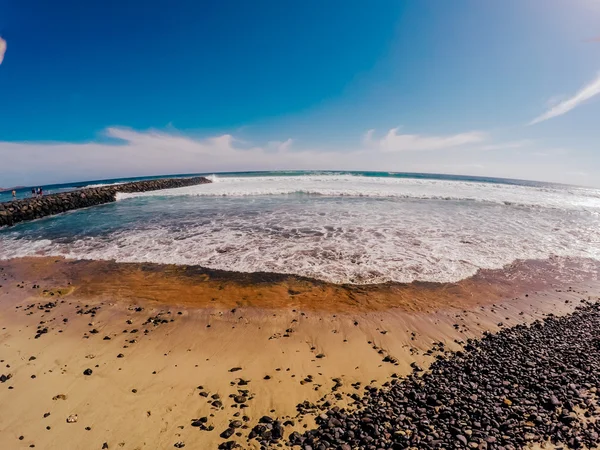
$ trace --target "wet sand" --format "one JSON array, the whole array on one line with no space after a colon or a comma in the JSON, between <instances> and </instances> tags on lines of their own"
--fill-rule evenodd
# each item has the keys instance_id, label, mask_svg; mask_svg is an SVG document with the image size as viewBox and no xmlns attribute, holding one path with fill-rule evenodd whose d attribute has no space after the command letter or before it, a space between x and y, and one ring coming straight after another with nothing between
<instances>
[{"instance_id":1,"label":"wet sand","mask_svg":"<svg viewBox=\"0 0 600 450\"><path fill-rule=\"evenodd\" d=\"M378 386L389 380L392 374L407 375L413 362L425 368L438 354L459 349L467 339L505 327L571 311L582 298L595 300L600 290L594 268L587 266L585 271L561 262L560 277L545 264L530 262L497 271L480 272L476 277L453 284L414 283L406 285L340 286L291 276L271 274L235 274L190 267L66 260L54 258L29 258L0 262L0 375L11 376L0 384L0 448L82 449L89 448L172 448L181 441L188 448L215 448L226 440L219 436L232 420L241 420L240 436L230 436L244 448L258 448L255 441L247 442L247 434L263 415L294 421L285 427L286 434L313 426L311 416L296 417L299 402L348 404L348 396L370 385ZM191 426L193 419L205 418L210 431ZM68 416L77 415L77 422L67 423Z\"/></svg>"}]
</instances>

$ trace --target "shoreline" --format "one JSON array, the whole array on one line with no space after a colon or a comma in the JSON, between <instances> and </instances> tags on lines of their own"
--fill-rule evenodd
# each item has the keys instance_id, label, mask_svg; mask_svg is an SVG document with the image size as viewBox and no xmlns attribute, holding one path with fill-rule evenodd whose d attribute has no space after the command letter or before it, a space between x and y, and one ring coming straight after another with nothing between
<instances>
[{"instance_id":1,"label":"shoreline","mask_svg":"<svg viewBox=\"0 0 600 450\"><path fill-rule=\"evenodd\" d=\"M452 283L421 282L401 283L393 282L366 285L352 284L337 284L295 275L263 272L234 272L201 267L151 263L122 263L100 260L72 260L61 257L44 256L0 260L0 269L12 273L15 277L48 282L58 285L67 285L81 298L103 298L114 301L122 298L128 301L139 300L190 308L218 308L251 307L262 309L277 309L292 306L316 311L351 312L383 311L391 309L418 312L432 312L450 306L460 308L479 303L488 303L555 287L565 290L569 284L600 279L600 262L575 258L556 258L548 260L517 261L501 269L479 270L474 276Z\"/></svg>"},{"instance_id":2,"label":"shoreline","mask_svg":"<svg viewBox=\"0 0 600 450\"><path fill-rule=\"evenodd\" d=\"M468 339L478 339L487 331L495 333L509 327L572 312L581 299L597 298L600 284L594 279L566 284L544 280L532 285L530 277L516 277L522 268L505 271L504 279L494 272L470 281L463 286L420 286L421 292L414 300L415 285L383 293L358 287L353 299L342 288L290 278L261 280L251 276L239 282L231 273L207 276L196 268L180 272L177 267L60 260L55 258L29 258L0 262L0 375L12 376L0 386L0 446L4 448L103 448L171 448L180 441L190 448L215 448L233 439L244 448L260 448L260 443L247 437L264 415L292 424L284 425L284 437L314 428L316 418L331 405L346 407L354 402L352 395L363 395L365 386L381 387L393 379L411 374L413 363L426 370L437 358L462 349ZM220 436L238 419L242 424L228 439ZM298 405L307 401L318 408L303 408L306 414L298 416ZM65 422L70 415L78 415L77 423ZM306 289L299 294L290 294L288 289ZM358 304L365 297L376 297L366 304ZM205 419L201 426L192 425L194 419Z\"/></svg>"}]
</instances>

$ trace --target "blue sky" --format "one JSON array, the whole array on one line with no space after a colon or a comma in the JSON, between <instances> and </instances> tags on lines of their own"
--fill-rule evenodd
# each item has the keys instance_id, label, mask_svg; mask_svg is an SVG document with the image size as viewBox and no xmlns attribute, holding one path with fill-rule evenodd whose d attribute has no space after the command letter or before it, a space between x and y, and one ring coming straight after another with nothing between
<instances>
[{"instance_id":1,"label":"blue sky","mask_svg":"<svg viewBox=\"0 0 600 450\"><path fill-rule=\"evenodd\" d=\"M358 169L433 172L514 177L600 186L598 143L600 139L600 3L596 0L533 0L313 1L87 1L0 1L0 36L6 49L0 70L0 186L165 173L274 169Z\"/></svg>"}]
</instances>

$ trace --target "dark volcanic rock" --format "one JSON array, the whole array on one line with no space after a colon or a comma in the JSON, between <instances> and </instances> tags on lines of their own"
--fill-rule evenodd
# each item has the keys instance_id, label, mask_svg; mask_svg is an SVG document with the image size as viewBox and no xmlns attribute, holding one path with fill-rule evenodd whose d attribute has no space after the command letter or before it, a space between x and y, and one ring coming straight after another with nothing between
<instances>
[{"instance_id":1,"label":"dark volcanic rock","mask_svg":"<svg viewBox=\"0 0 600 450\"><path fill-rule=\"evenodd\" d=\"M352 412L336 406L325 412L318 411L316 419L318 428L303 433L293 432L287 442L303 449L416 449L467 448L498 450L523 448L532 443L549 441L564 448L599 448L600 442L600 407L596 395L600 382L600 305L585 301L572 314L561 317L551 315L528 326L505 327L497 334L486 333L480 341L468 340L463 350L435 361L426 373L415 365L412 374L403 380L394 378L382 389L365 389L364 397L353 395L359 408ZM276 442L274 430L270 422L261 420L248 435L264 445ZM305 402L297 407L300 412L311 413Z\"/></svg>"},{"instance_id":2,"label":"dark volcanic rock","mask_svg":"<svg viewBox=\"0 0 600 450\"><path fill-rule=\"evenodd\" d=\"M233 398L235 403L239 404L244 403L247 401L246 397L241 395L235 395Z\"/></svg>"},{"instance_id":3,"label":"dark volcanic rock","mask_svg":"<svg viewBox=\"0 0 600 450\"><path fill-rule=\"evenodd\" d=\"M229 427L234 429L239 428L242 426L242 422L239 420L234 420L230 422Z\"/></svg>"},{"instance_id":4,"label":"dark volcanic rock","mask_svg":"<svg viewBox=\"0 0 600 450\"><path fill-rule=\"evenodd\" d=\"M0 227L13 225L20 222L37 219L46 216L58 214L71 210L79 209L115 201L117 192L141 192L210 183L206 177L193 177L191 178L171 178L148 180L94 188L86 188L67 192L52 194L0 203Z\"/></svg>"},{"instance_id":5,"label":"dark volcanic rock","mask_svg":"<svg viewBox=\"0 0 600 450\"><path fill-rule=\"evenodd\" d=\"M221 450L229 450L241 447L234 441L229 441L219 444L218 449Z\"/></svg>"},{"instance_id":6,"label":"dark volcanic rock","mask_svg":"<svg viewBox=\"0 0 600 450\"><path fill-rule=\"evenodd\" d=\"M235 430L232 428L227 428L227 429L223 431L220 435L221 438L226 439L230 437L234 434Z\"/></svg>"}]
</instances>

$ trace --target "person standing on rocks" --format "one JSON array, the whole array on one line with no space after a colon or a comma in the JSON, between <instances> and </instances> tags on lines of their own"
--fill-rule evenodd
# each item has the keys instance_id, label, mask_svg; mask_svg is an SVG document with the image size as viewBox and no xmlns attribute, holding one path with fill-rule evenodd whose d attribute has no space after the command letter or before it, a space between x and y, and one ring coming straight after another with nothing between
<instances>
[{"instance_id":1,"label":"person standing on rocks","mask_svg":"<svg viewBox=\"0 0 600 450\"><path fill-rule=\"evenodd\" d=\"M31 197L33 197L31 198L36 197L36 190L37 189L33 188L31 190Z\"/></svg>"},{"instance_id":2,"label":"person standing on rocks","mask_svg":"<svg viewBox=\"0 0 600 450\"><path fill-rule=\"evenodd\" d=\"M16 199L16 190L13 189L12 192L12 198L15 199Z\"/></svg>"}]
</instances>

